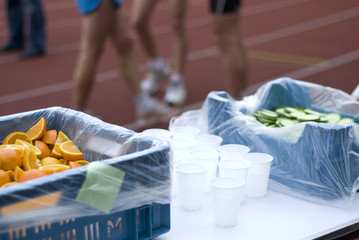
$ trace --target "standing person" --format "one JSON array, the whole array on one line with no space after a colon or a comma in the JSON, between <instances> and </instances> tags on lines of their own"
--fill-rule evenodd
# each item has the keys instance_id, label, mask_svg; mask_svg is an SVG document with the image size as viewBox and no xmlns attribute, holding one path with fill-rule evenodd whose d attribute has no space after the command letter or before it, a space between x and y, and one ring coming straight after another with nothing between
<instances>
[{"instance_id":1,"label":"standing person","mask_svg":"<svg viewBox=\"0 0 359 240\"><path fill-rule=\"evenodd\" d=\"M172 27L174 32L173 59L173 67L171 75L170 72L170 68L159 55L157 48L155 39L150 28L150 20L151 18L158 0L134 0L133 7L133 23L141 44L145 52L149 59L148 63L149 71L146 77L141 84L142 89L150 93L155 93L159 88L159 83L169 75L170 75L169 83L164 98L167 103L173 105L179 105L183 104L186 98L186 89L184 79L183 80L185 69L188 46L188 40L185 21L187 12L188 0L171 0Z\"/></svg>"},{"instance_id":2,"label":"standing person","mask_svg":"<svg viewBox=\"0 0 359 240\"><path fill-rule=\"evenodd\" d=\"M240 99L245 96L245 90L247 86L248 61L240 30L240 14L241 0L209 0L210 10L213 16L213 21L214 33L218 41L221 54L223 59L224 69L228 75L227 90L232 97Z\"/></svg>"},{"instance_id":3,"label":"standing person","mask_svg":"<svg viewBox=\"0 0 359 240\"><path fill-rule=\"evenodd\" d=\"M9 26L10 38L6 44L0 47L0 51L4 52L5 51L21 50L26 49L20 53L20 59L24 59L34 57L41 56L45 54L45 46L46 42L45 35L45 19L43 10L41 0L7 0L6 3L8 24ZM26 14L29 13L30 25L30 35L29 33L30 42L29 46L26 46L26 36L24 36L25 22Z\"/></svg>"},{"instance_id":4,"label":"standing person","mask_svg":"<svg viewBox=\"0 0 359 240\"><path fill-rule=\"evenodd\" d=\"M159 102L151 97L148 93L142 92L140 85L140 80L136 62L134 56L133 47L133 43L126 25L125 18L121 4L121 0L76 0L80 11L83 15L82 20L82 30L80 51L74 75L74 86L72 100L73 109L85 111L88 98L94 83L96 69L105 44L105 39L110 38L116 54L118 67L124 81L135 97L135 101L137 117L146 117L150 115L166 113L167 109Z\"/></svg>"}]
</instances>

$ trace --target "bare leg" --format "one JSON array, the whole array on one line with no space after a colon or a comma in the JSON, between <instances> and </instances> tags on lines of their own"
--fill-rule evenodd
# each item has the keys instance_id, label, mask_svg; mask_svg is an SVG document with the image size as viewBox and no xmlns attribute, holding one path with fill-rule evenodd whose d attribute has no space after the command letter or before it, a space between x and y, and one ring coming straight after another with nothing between
<instances>
[{"instance_id":1,"label":"bare leg","mask_svg":"<svg viewBox=\"0 0 359 240\"><path fill-rule=\"evenodd\" d=\"M141 44L148 57L151 59L155 59L158 58L158 53L154 37L151 31L150 26L150 20L155 6L158 1L156 0L134 0L133 11L132 13L133 17L132 22L137 33Z\"/></svg>"},{"instance_id":2,"label":"bare leg","mask_svg":"<svg viewBox=\"0 0 359 240\"><path fill-rule=\"evenodd\" d=\"M230 95L235 98L238 98L240 94L247 86L248 61L245 49L240 32L239 25L239 18L238 14L228 14L226 15L217 15L213 17L214 25L214 31L218 41L221 53L223 59L224 69L228 76L228 80L226 88Z\"/></svg>"},{"instance_id":3,"label":"bare leg","mask_svg":"<svg viewBox=\"0 0 359 240\"><path fill-rule=\"evenodd\" d=\"M188 44L188 38L186 28L186 21L188 0L171 0L172 7L173 21L173 31L175 36L174 43L174 61L173 72L183 75L185 70L186 61L189 42Z\"/></svg>"},{"instance_id":4,"label":"bare leg","mask_svg":"<svg viewBox=\"0 0 359 240\"><path fill-rule=\"evenodd\" d=\"M115 49L116 54L118 63L118 67L123 78L133 95L137 95L141 93L140 78L138 70L136 61L134 55L133 45L133 41L128 30L124 14L122 8L118 8L116 12L114 23L114 28L112 29L111 36L112 43Z\"/></svg>"},{"instance_id":5,"label":"bare leg","mask_svg":"<svg viewBox=\"0 0 359 240\"><path fill-rule=\"evenodd\" d=\"M104 0L95 11L87 15L83 16L82 23L82 32L81 37L80 50L73 78L74 84L72 95L72 107L75 109L84 110L86 106L88 98L94 83L94 79L98 62L103 50L106 37L109 32L109 24L111 21L111 16L108 15L108 11L112 3L108 0Z\"/></svg>"}]
</instances>

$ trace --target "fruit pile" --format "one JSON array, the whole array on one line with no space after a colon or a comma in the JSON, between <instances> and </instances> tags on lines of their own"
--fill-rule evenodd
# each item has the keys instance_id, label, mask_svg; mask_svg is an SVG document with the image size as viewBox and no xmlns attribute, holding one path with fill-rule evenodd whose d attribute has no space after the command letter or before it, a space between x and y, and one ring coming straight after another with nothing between
<instances>
[{"instance_id":1,"label":"fruit pile","mask_svg":"<svg viewBox=\"0 0 359 240\"><path fill-rule=\"evenodd\" d=\"M83 154L75 144L69 138L64 132L55 130L56 129L47 130L47 124L45 118L42 118L26 132L14 132L8 135L0 146L0 187L4 187L8 186L50 174L63 171L69 169L79 167L88 164L89 162L83 159Z\"/></svg>"},{"instance_id":2,"label":"fruit pile","mask_svg":"<svg viewBox=\"0 0 359 240\"><path fill-rule=\"evenodd\" d=\"M258 121L265 125L269 127L283 127L292 126L297 124L301 122L309 122L309 121L322 123L335 124L347 124L354 123L354 120L351 118L342 118L339 114L335 113L321 113L313 110L309 108L304 109L297 107L282 106L277 108L273 111L265 109L259 110L253 115Z\"/></svg>"}]
</instances>

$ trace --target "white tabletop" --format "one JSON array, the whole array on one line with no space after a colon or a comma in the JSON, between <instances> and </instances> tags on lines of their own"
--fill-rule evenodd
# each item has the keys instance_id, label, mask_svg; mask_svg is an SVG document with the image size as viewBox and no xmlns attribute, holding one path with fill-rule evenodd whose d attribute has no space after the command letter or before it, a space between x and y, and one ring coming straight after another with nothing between
<instances>
[{"instance_id":1,"label":"white tabletop","mask_svg":"<svg viewBox=\"0 0 359 240\"><path fill-rule=\"evenodd\" d=\"M259 199L254 199L246 198L240 209L238 221L238 226L231 228L221 228L214 225L214 219L212 211L212 200L210 195L206 195L204 200L202 209L194 212L190 212L182 210L179 205L178 198L174 196L171 206L171 231L158 237L157 240L200 240L204 239L208 240L217 239L233 240L242 239L248 240L267 239L285 240L304 239L312 239L326 234L350 225L359 222L359 193L357 193L350 207L344 208L332 207L313 203L275 192L269 190L265 198Z\"/></svg>"}]
</instances>

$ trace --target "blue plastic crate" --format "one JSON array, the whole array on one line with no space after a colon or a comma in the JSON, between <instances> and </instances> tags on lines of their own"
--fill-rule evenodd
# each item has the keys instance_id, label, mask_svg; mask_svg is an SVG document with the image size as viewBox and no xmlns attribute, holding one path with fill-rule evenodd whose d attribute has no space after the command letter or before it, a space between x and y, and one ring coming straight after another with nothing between
<instances>
[{"instance_id":1,"label":"blue plastic crate","mask_svg":"<svg viewBox=\"0 0 359 240\"><path fill-rule=\"evenodd\" d=\"M84 153L84 159L95 163L78 168L68 170L0 189L0 240L5 239L103 239L150 239L170 230L170 208L172 168L172 153L169 143L158 139L154 139L148 134L137 133L119 126L106 123L87 114L59 107L44 109L0 117L0 142L10 133L16 131L25 131L42 117L46 119L49 128L64 131ZM101 199L93 204L78 197L83 190L91 190L91 195ZM101 178L94 182L93 174ZM109 198L113 198L113 202L107 203ZM99 167L94 173L93 166Z\"/></svg>"},{"instance_id":2,"label":"blue plastic crate","mask_svg":"<svg viewBox=\"0 0 359 240\"><path fill-rule=\"evenodd\" d=\"M109 240L140 240L151 239L167 232L170 230L170 204L153 204L106 215L100 215L87 217L67 219L53 223L43 223L30 228L26 228L26 223L22 223L17 227L9 227L6 233L0 234L0 240L39 240L43 239L62 240L100 240L104 239Z\"/></svg>"},{"instance_id":3,"label":"blue plastic crate","mask_svg":"<svg viewBox=\"0 0 359 240\"><path fill-rule=\"evenodd\" d=\"M330 125L315 123L307 123L297 141L290 141L272 134L276 129L259 132L252 131L252 127L246 124L246 120L242 119L236 112L246 113L247 107L242 104L234 105L229 95L225 92L213 92L208 95L206 101L208 124L208 132L221 136L223 140L222 144L236 143L248 146L252 152L264 152L274 156L270 177L274 181L270 182L277 190L317 202L336 200L350 200L358 189L359 169L359 145L353 125ZM311 101L311 97L308 88L308 84L288 79L270 82L261 94L263 98L258 101L257 109L273 109L282 105L314 108L319 111L326 111ZM352 117L358 122L358 115L349 114L344 112L340 112L341 116Z\"/></svg>"}]
</instances>

